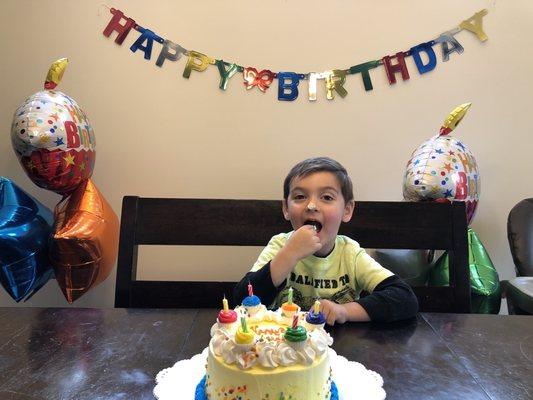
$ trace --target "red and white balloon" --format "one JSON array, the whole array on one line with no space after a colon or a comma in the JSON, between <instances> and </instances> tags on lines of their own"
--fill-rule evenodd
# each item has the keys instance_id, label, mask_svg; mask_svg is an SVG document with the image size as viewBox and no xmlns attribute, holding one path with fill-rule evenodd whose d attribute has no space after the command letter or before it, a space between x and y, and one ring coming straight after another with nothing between
<instances>
[{"instance_id":1,"label":"red and white balloon","mask_svg":"<svg viewBox=\"0 0 533 400\"><path fill-rule=\"evenodd\" d=\"M15 112L11 129L12 145L22 166L31 180L40 187L62 194L68 194L78 187L80 183L86 180L92 175L95 159L95 136L90 123L83 109L69 96L57 90L46 89L29 96ZM60 79L66 64L66 59L61 59L50 70L45 87L53 89ZM56 83L50 81L54 71Z\"/></svg>"}]
</instances>

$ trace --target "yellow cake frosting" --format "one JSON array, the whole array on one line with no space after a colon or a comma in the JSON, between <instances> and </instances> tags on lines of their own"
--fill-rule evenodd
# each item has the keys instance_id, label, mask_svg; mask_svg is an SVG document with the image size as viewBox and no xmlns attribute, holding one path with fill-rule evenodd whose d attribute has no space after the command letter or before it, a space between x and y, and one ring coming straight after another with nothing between
<instances>
[{"instance_id":1,"label":"yellow cake frosting","mask_svg":"<svg viewBox=\"0 0 533 400\"><path fill-rule=\"evenodd\" d=\"M275 312L266 310L264 307L251 318L242 306L235 309L238 314L247 318L247 341L243 343L241 330L230 329L222 324L216 323L212 326L207 364L206 381L206 393L209 400L326 400L330 398L331 376L329 357L329 347L332 343L332 337L321 327L308 333L302 326L292 329L289 320L282 315L281 310ZM300 325L303 321L304 313L299 313Z\"/></svg>"}]
</instances>

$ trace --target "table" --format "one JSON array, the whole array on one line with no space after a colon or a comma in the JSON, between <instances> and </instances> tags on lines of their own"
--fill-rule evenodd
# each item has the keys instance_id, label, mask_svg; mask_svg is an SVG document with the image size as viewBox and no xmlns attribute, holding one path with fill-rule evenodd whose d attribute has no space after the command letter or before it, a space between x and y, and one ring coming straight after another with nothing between
<instances>
[{"instance_id":1,"label":"table","mask_svg":"<svg viewBox=\"0 0 533 400\"><path fill-rule=\"evenodd\" d=\"M0 400L89 399L94 400L153 399L154 376L162 369L171 366L179 359L189 358L203 349L209 341L209 329L216 317L217 309L97 309L62 308L0 308ZM389 324L363 323L349 323L331 328L335 351L349 359L360 362L383 376L388 399L533 399L533 316L509 316L421 313L416 319Z\"/></svg>"}]
</instances>

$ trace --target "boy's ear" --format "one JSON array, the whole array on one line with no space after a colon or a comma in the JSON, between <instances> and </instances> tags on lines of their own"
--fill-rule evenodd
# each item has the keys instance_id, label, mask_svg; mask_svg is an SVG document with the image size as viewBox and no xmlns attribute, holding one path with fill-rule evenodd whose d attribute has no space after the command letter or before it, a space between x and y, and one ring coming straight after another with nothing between
<instances>
[{"instance_id":1,"label":"boy's ear","mask_svg":"<svg viewBox=\"0 0 533 400\"><path fill-rule=\"evenodd\" d=\"M352 200L347 203L346 204L344 210L342 221L344 222L348 222L351 220L353 213L355 209L355 202L356 201Z\"/></svg>"},{"instance_id":2,"label":"boy's ear","mask_svg":"<svg viewBox=\"0 0 533 400\"><path fill-rule=\"evenodd\" d=\"M285 198L282 202L282 209L285 220L289 221L290 220L288 210L287 201Z\"/></svg>"}]
</instances>

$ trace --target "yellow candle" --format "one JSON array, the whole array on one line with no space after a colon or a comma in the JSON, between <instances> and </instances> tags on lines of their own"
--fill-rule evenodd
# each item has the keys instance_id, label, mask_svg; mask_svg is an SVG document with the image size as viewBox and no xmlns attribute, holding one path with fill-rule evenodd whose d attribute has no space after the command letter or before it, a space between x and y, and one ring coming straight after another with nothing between
<instances>
[{"instance_id":1,"label":"yellow candle","mask_svg":"<svg viewBox=\"0 0 533 400\"><path fill-rule=\"evenodd\" d=\"M223 301L223 309L226 313L227 312L229 311L228 302L226 298L224 296Z\"/></svg>"},{"instance_id":2,"label":"yellow candle","mask_svg":"<svg viewBox=\"0 0 533 400\"><path fill-rule=\"evenodd\" d=\"M292 304L293 300L293 288L291 287L289 287L288 294L288 301L286 301L290 304Z\"/></svg>"},{"instance_id":3,"label":"yellow candle","mask_svg":"<svg viewBox=\"0 0 533 400\"><path fill-rule=\"evenodd\" d=\"M316 300L313 307L314 307L314 313L317 314L320 312L320 302L317 300Z\"/></svg>"}]
</instances>

